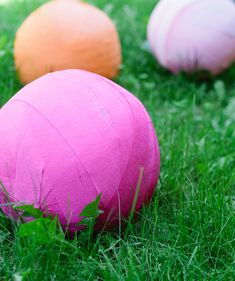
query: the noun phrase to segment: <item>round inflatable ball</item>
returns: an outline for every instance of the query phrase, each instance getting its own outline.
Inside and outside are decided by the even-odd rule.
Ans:
[[[148,36],[151,48],[161,65],[175,73],[182,71],[187,72],[193,72],[202,70],[206,70],[213,74],[218,74],[232,64],[235,60],[235,2],[231,0],[161,0],[152,13],[148,26]]]
[[[6,190],[11,201],[23,204],[33,204],[47,213],[58,215],[60,221],[64,228],[68,227],[71,231],[75,231],[77,223],[81,220],[79,216],[84,208],[101,193],[100,209],[104,211],[97,221],[99,226],[118,224],[119,218],[127,218],[130,213],[136,193],[141,170],[144,170],[138,195],[136,211],[149,201],[155,189],[159,174],[159,149],[155,131],[149,116],[144,107],[138,99],[127,91],[113,82],[101,76],[81,70],[66,70],[48,74],[27,85],[21,90],[7,103],[0,109],[0,178]],[[2,191],[0,198],[2,203],[6,199]]]
[[[108,16],[100,10],[86,3],[75,0],[52,0],[43,5],[33,12],[23,23],[17,31],[14,46],[15,65],[19,78],[24,85],[47,73],[59,70],[70,69],[84,69],[113,79],[117,75],[121,60],[121,49],[118,35],[115,26]]]

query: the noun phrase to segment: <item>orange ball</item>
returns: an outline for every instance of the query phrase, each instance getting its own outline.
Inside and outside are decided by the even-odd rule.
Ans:
[[[84,69],[113,79],[117,75],[121,60],[121,50],[119,38],[114,24],[106,14],[100,10],[86,3],[75,0],[52,0],[43,5],[33,12],[23,23],[18,30],[16,35],[14,47],[15,66],[22,84],[26,84],[47,73],[59,70],[70,69]]]

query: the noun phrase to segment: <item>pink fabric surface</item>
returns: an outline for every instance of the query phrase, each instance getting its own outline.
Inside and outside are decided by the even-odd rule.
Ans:
[[[107,218],[111,212],[110,218],[115,220],[120,212],[123,217],[127,217],[132,205],[141,167],[144,167],[144,175],[136,208],[140,209],[143,203],[147,202],[155,189],[159,175],[160,165],[158,141],[150,117],[139,100],[123,88],[101,76],[80,70],[65,70],[46,75],[29,84],[16,94],[0,111],[0,177],[12,200],[34,205],[59,216],[61,223],[72,228],[81,220],[78,216],[86,205],[102,193],[100,208],[104,210],[104,214],[100,218],[100,224],[107,223]]]
[[[150,18],[148,29],[148,38],[153,52],[163,66],[176,73],[182,71],[190,72],[198,70],[209,70],[213,75],[222,71],[235,61],[235,3],[231,0],[182,0],[178,1],[172,0],[161,0],[154,10]]]

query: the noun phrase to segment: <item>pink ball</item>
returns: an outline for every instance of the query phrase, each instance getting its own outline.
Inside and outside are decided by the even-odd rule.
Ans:
[[[152,51],[163,66],[175,73],[182,71],[189,72],[200,70],[207,70],[213,74],[217,74],[226,68],[235,61],[235,3],[231,0],[161,0],[152,13],[148,26],[148,36]]]
[[[17,93],[0,111],[0,177],[12,201],[30,204],[54,215],[58,215],[60,221],[63,226],[69,225],[69,230],[76,230],[76,225],[81,219],[79,215],[87,204],[93,201],[101,193],[100,209],[105,212],[99,217],[98,224],[102,226],[108,222],[114,226],[120,213],[125,219],[129,215],[133,202],[141,167],[145,169],[136,206],[137,211],[150,199],[156,186],[159,175],[160,163],[158,141],[150,117],[139,100],[123,88],[101,76],[80,70],[66,70],[46,75],[29,84]],[[0,202],[4,201],[3,193]]]

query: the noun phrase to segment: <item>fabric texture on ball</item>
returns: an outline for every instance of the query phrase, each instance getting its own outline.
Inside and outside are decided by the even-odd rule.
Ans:
[[[109,78],[114,78],[118,73],[119,67],[121,63],[121,49],[118,35],[115,26],[108,16],[100,10],[86,3],[75,0],[52,0],[41,6],[28,16],[17,31],[14,46],[14,52],[15,64],[19,78],[24,85],[47,73],[59,70],[70,69],[82,69],[97,73]]]
[[[145,170],[136,206],[137,211],[150,199],[156,186],[160,170],[159,148],[155,132],[150,118],[144,107],[139,100],[127,91],[113,82],[101,76],[81,70],[66,70],[45,75],[24,87],[7,103],[0,109],[0,177],[12,201],[24,204],[32,204],[36,207],[58,216],[60,221],[64,226],[68,224],[70,229],[76,229],[76,225],[80,220],[79,215],[85,206],[92,201],[101,193],[101,201],[100,208],[105,212],[100,216],[98,224],[102,225],[106,224],[108,219],[110,223],[119,218],[119,214],[125,218],[129,215],[133,202],[141,167]],[[0,201],[4,201],[3,192]]]
[[[188,72],[192,72],[200,70],[206,70],[214,74],[218,74],[232,64],[235,60],[235,3],[231,0],[161,0],[154,10],[150,18],[148,26],[148,37],[151,48],[161,65],[175,73],[182,71]]]

